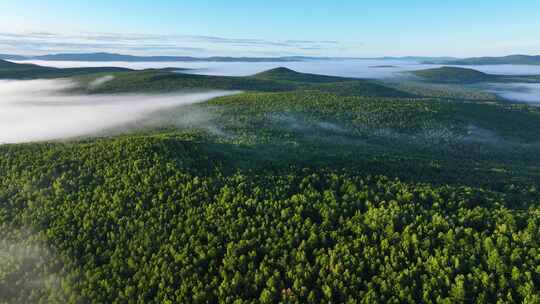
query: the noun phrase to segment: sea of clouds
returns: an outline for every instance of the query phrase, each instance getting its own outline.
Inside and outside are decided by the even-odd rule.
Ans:
[[[413,60],[389,59],[345,59],[343,60],[310,60],[291,62],[174,62],[95,62],[73,61],[46,61],[40,60],[22,61],[18,63],[29,63],[60,68],[75,67],[98,67],[109,66],[129,68],[139,70],[153,68],[181,68],[190,69],[189,73],[213,75],[236,76],[249,76],[270,69],[278,67],[286,67],[301,72],[347,77],[383,79],[405,76],[403,72],[440,67],[441,65],[424,64]],[[475,69],[486,73],[504,75],[540,75],[540,66],[520,65],[480,65],[478,66],[461,66],[467,68]]]
[[[143,119],[155,112],[171,108],[198,103],[217,97],[237,93],[228,91],[214,91],[165,94],[143,94],[85,95],[68,93],[79,84],[69,80],[62,79],[58,80],[0,80],[0,143],[16,143],[60,139],[89,135]],[[97,86],[111,79],[110,77],[103,77],[91,83],[90,86]]]

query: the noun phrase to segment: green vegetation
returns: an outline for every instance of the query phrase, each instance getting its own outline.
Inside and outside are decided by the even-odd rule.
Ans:
[[[439,98],[448,99],[458,101],[487,101],[491,102],[501,100],[495,94],[483,91],[477,88],[459,84],[437,83],[418,82],[408,81],[392,81],[384,83],[386,86],[394,88],[399,91],[408,93],[416,97]]]
[[[540,76],[536,75],[530,76],[497,75],[488,74],[472,69],[454,67],[440,67],[442,68],[437,68],[414,71],[411,73],[421,78],[425,81],[437,83],[464,84],[469,84],[483,82],[512,82],[535,83],[540,82]]]
[[[257,74],[252,77],[256,78],[273,80],[282,81],[305,82],[312,83],[325,83],[340,82],[344,81],[355,80],[351,78],[346,78],[331,76],[304,73],[300,73],[283,67],[273,69]]]
[[[438,68],[422,70],[411,72],[415,75],[429,81],[441,83],[466,83],[487,82],[493,79],[487,74],[471,69],[462,68],[454,67],[442,67]]]
[[[504,64],[527,65],[540,65],[540,56],[518,55],[509,55],[511,56],[495,57],[485,57],[469,58],[457,60],[453,60],[445,61],[444,64],[461,65],[493,65]]]
[[[370,173],[396,177],[415,182],[429,182],[439,184],[464,184],[509,193],[508,189],[513,188],[529,195],[528,189],[540,186],[540,176],[536,170],[540,160],[535,154],[538,149],[537,131],[540,126],[540,112],[535,108],[497,103],[473,102],[461,103],[429,99],[347,97],[317,92],[295,92],[291,93],[265,93],[245,94],[219,98],[200,106],[212,117],[206,124],[219,127],[224,134],[231,134],[233,143],[248,143],[257,146],[247,166],[252,166],[260,159],[274,158],[287,163],[299,163],[303,166],[330,167],[336,169],[347,168],[352,172],[367,169]],[[491,172],[493,168],[504,169],[496,172]]]
[[[367,170],[351,174],[305,168],[241,170],[233,173],[223,154],[234,152],[225,144],[209,145],[192,136],[174,137],[162,135],[99,140],[70,144],[38,144],[2,147],[2,200],[1,235],[12,261],[2,267],[2,283],[16,288],[1,293],[3,301],[104,302],[234,302],[372,302],[376,300],[396,302],[461,302],[490,303],[502,297],[510,302],[535,303],[538,299],[538,227],[540,220],[538,205],[516,210],[501,194],[465,187],[439,186],[403,182],[378,176],[370,177]],[[42,257],[35,257],[43,252],[54,252]],[[238,150],[233,157],[243,156]]]
[[[310,90],[335,93],[340,95],[355,96],[411,97],[411,94],[397,90],[375,81],[300,73],[284,68],[278,68],[252,76],[242,77],[212,76],[178,73],[165,70],[149,70],[134,72],[113,74],[116,78],[98,87],[90,89],[90,93],[150,92],[172,92],[180,90],[188,90],[211,89],[276,92],[303,90]],[[95,74],[81,78],[81,82],[89,82],[96,78]]]
[[[248,77],[226,77],[191,75],[155,70],[112,73],[116,78],[88,91],[92,94],[122,92],[166,92],[189,89],[234,89],[248,92],[158,113],[126,135],[58,142],[0,145],[0,303],[355,303],[540,303],[540,145],[540,108],[498,101],[493,95],[451,85],[390,83],[297,73],[283,68]],[[92,74],[77,78],[83,85],[105,74]]]
[[[82,75],[102,73],[127,72],[132,70],[123,68],[109,67],[81,68],[68,68],[62,69],[49,67],[45,67],[31,64],[21,64],[13,63],[8,61],[0,60],[0,79],[27,79],[50,78],[54,78],[73,77]]]
[[[147,70],[128,73],[113,74],[116,78],[94,89],[92,93],[109,93],[132,92],[171,92],[189,89],[211,89],[234,90],[284,91],[294,90],[295,86],[292,83],[246,77],[234,77],[212,76],[178,73],[168,71],[154,70]]]

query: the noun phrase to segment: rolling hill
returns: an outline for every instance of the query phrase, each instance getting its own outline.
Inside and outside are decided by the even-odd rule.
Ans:
[[[440,83],[472,83],[490,81],[494,79],[491,75],[486,74],[472,69],[461,68],[455,67],[443,67],[439,68],[429,69],[415,71],[411,72],[413,74],[423,79],[423,80]]]
[[[496,57],[479,57],[469,58],[454,60],[443,60],[435,61],[429,60],[428,63],[439,63],[447,65],[500,65],[504,64],[523,65],[540,65],[540,55],[532,56],[534,55],[508,55],[510,56]]]
[[[242,77],[197,75],[184,73],[189,72],[180,68],[173,68],[138,70],[132,70],[120,68],[70,68],[66,69],[45,67],[36,65],[14,63],[7,61],[0,61],[0,79],[29,79],[74,77],[83,84],[87,84],[99,77],[106,75],[113,75],[114,79],[98,87],[83,86],[86,93],[107,93],[146,92],[150,93],[171,92],[181,90],[212,89],[275,92],[302,90],[312,90],[337,94],[343,96],[402,97],[444,97],[454,100],[492,100],[497,98],[479,90],[461,88],[457,86],[452,87],[428,86],[427,82],[452,84],[469,83],[487,77],[491,80],[506,81],[538,82],[540,78],[535,76],[519,77],[512,76],[495,78],[470,71],[465,71],[478,76],[471,78],[463,78],[462,70],[451,69],[420,71],[418,76],[423,75],[425,84],[397,84],[365,79],[360,79],[302,73],[283,67],[269,70],[255,75]]]
[[[1,60],[0,61],[0,68],[8,68],[21,67],[21,65],[19,64],[14,63],[9,61]]]
[[[322,83],[340,82],[344,81],[355,80],[352,78],[347,78],[305,73],[300,73],[284,67],[277,68],[265,71],[252,76],[254,78],[272,80],[290,81],[299,82]]]
[[[333,92],[339,94],[353,96],[410,97],[414,95],[370,80],[358,79],[300,73],[286,68],[277,68],[251,76],[240,77],[222,76],[212,76],[180,73],[160,70],[154,70],[136,71],[128,73],[119,73],[115,79],[92,91],[92,93],[131,92],[169,92],[187,89],[214,89],[271,92],[294,91],[298,90],[307,91],[312,90],[326,92]]]
[[[485,82],[497,82],[510,83],[514,82],[519,83],[536,83],[540,82],[540,75],[497,75],[484,73],[473,69],[458,67],[450,67],[447,66],[443,67],[409,72],[425,81],[436,83],[461,84],[469,84]]]
[[[90,74],[124,72],[131,71],[130,69],[114,67],[75,68],[59,68],[47,67],[31,64],[23,64],[15,63],[3,60],[0,60],[0,79],[26,79],[49,78],[53,78],[72,77]]]
[[[405,97],[410,97],[414,95],[371,80],[359,79],[301,73],[283,67],[269,70],[252,76],[239,77],[225,76],[212,76],[182,73],[182,68],[173,68],[138,70],[110,67],[88,68],[52,68],[35,65],[14,63],[7,61],[0,61],[0,79],[20,79],[61,78],[70,77],[79,81],[83,84],[87,84],[101,76],[108,75],[115,76],[112,80],[97,87],[84,85],[83,90],[87,93],[127,93],[131,92],[152,93],[163,93],[184,90],[207,90],[212,89],[275,92],[300,90],[307,91],[311,90],[336,93],[341,95],[356,96]]]
[[[177,56],[139,56],[102,52],[96,53],[68,53],[52,54],[32,56],[13,55],[7,54],[0,54],[0,59],[17,60],[33,60],[56,61],[75,61],[98,62],[196,62],[200,61],[213,62],[289,62],[309,60],[315,58],[298,56],[282,57],[227,57],[223,56],[205,57]]]
[[[294,62],[316,60],[389,60],[412,61],[444,61],[457,60],[457,58],[449,57],[421,57],[417,56],[395,57],[377,57],[373,58],[349,57],[331,57],[309,56],[293,56],[271,57],[241,57],[219,56],[203,57],[181,56],[139,56],[102,52],[96,53],[67,53],[40,55],[26,55],[0,54],[0,59],[11,60],[37,60],[60,61],[88,61],[95,62],[99,61],[104,62],[110,61],[131,62],[171,62],[180,61],[190,62],[194,61],[221,62]]]

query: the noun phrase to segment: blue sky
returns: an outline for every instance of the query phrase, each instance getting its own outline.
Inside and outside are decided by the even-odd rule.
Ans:
[[[540,0],[454,0],[450,1],[430,0],[385,0],[371,1],[349,0],[279,0],[267,1],[247,0],[227,1],[117,0],[113,1],[97,0],[88,1],[62,0],[1,0],[0,5],[0,53],[38,54],[56,52],[109,51],[136,54],[264,56],[303,55],[334,56],[401,56],[405,55],[438,56],[460,56],[503,55],[513,53],[540,54]]]

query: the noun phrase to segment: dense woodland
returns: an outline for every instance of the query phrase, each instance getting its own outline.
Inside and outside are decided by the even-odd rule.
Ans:
[[[414,71],[413,74],[425,81],[437,83],[471,84],[474,83],[483,83],[490,82],[495,83],[499,82],[504,83],[540,83],[540,75],[502,75],[488,74],[472,69],[457,67],[451,67],[445,66],[440,68],[436,68]]]
[[[475,89],[419,83],[387,83],[311,75],[280,69],[249,77],[218,77],[183,75],[162,71],[120,72],[115,79],[89,94],[131,91],[166,92],[189,88],[241,89],[248,92],[153,115],[135,125],[105,132],[102,137],[0,146],[0,303],[413,303],[540,303],[540,140],[540,109],[511,103]],[[82,84],[102,74],[79,77]]]

